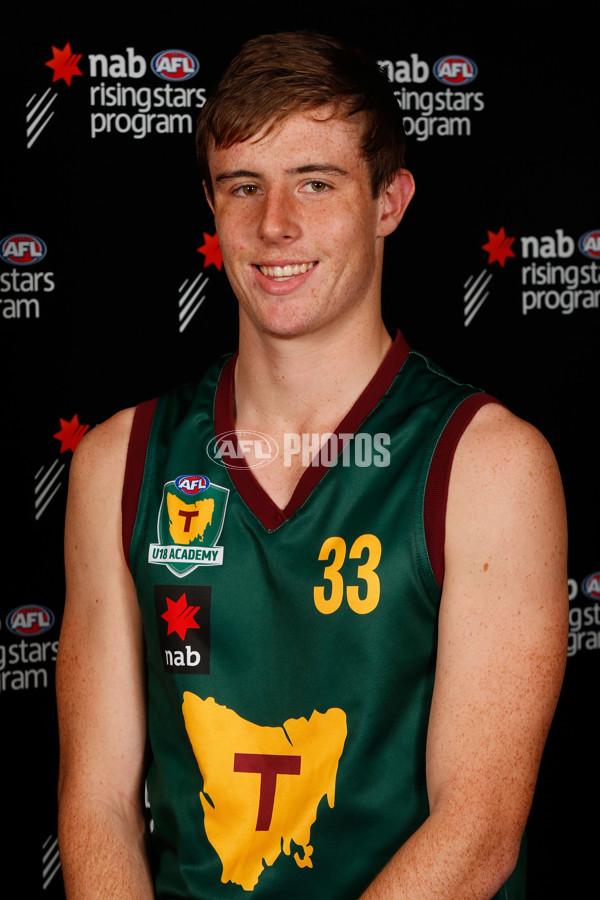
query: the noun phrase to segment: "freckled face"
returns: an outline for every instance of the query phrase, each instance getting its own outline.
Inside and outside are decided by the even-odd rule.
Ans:
[[[316,118],[318,111],[311,115],[299,113],[289,115],[275,131],[259,140],[249,140],[226,149],[212,149],[209,160],[214,195],[213,208],[226,271],[240,305],[240,328],[251,327],[265,333],[286,336],[313,332],[336,321],[341,316],[363,317],[367,306],[378,310],[384,234],[389,233],[381,225],[382,198],[373,199],[367,165],[360,153],[360,123],[351,120]]]

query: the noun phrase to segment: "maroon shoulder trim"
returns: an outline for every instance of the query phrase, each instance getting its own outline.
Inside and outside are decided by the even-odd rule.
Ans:
[[[140,403],[136,408],[133,419],[129,442],[126,463],[122,499],[122,535],[124,552],[128,566],[130,548],[143,477],[148,439],[157,402],[157,398]]]
[[[444,574],[444,552],[446,511],[450,474],[455,451],[459,441],[466,428],[480,408],[489,403],[499,403],[497,399],[485,393],[477,393],[465,399],[455,411],[441,435],[433,455],[425,491],[424,516],[425,536],[431,564],[437,583],[441,587]]]
[[[286,508],[281,510],[263,489],[248,466],[229,467],[228,472],[242,499],[267,529],[274,530],[287,519],[304,503],[329,467],[321,464],[308,466],[301,477]],[[334,449],[342,445],[341,434],[353,434],[385,394],[407,358],[410,348],[399,330],[388,352],[374,376],[335,431],[335,445],[333,437],[321,450],[322,459],[329,459],[335,456]],[[236,355],[229,359],[222,371],[215,398],[215,431],[217,435],[234,432],[233,407],[233,395]],[[243,460],[243,453],[238,454]]]

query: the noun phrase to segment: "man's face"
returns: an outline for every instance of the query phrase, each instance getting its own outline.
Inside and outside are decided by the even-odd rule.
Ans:
[[[222,149],[213,148],[209,156],[215,221],[227,274],[240,305],[240,327],[249,326],[268,334],[287,336],[310,333],[340,320],[362,322],[368,309],[378,311],[383,237],[395,227],[386,214],[386,195],[373,199],[368,168],[360,152],[360,121],[326,117],[328,109],[290,115],[270,134]]]

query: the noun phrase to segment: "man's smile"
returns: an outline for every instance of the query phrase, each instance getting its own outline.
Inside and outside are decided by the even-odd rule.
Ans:
[[[257,267],[263,275],[276,280],[285,280],[298,275],[304,274],[315,266],[317,262],[304,262],[300,263],[296,263],[280,265],[257,265]]]

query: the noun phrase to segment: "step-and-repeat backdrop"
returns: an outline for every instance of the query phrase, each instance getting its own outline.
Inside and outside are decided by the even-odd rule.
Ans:
[[[81,436],[115,411],[201,374],[210,361],[236,344],[236,306],[224,273],[212,215],[204,200],[194,156],[193,127],[209,88],[245,38],[267,31],[303,27],[326,31],[364,46],[386,71],[403,111],[417,193],[404,221],[386,248],[384,299],[387,320],[458,377],[479,384],[540,428],[553,445],[563,473],[570,521],[570,631],[566,680],[546,751],[529,827],[530,898],[590,896],[596,885],[598,783],[596,727],[600,637],[600,576],[597,394],[600,285],[600,215],[598,170],[597,55],[584,39],[591,28],[582,5],[573,3],[554,24],[540,3],[525,15],[497,5],[479,5],[471,15],[438,2],[418,14],[400,7],[352,13],[341,4],[324,12],[238,14],[211,5],[184,15],[178,6],[136,23],[102,20],[103,8],[90,10],[87,25],[59,13],[40,19],[24,5],[4,31],[2,95],[2,203],[0,211],[0,376],[2,380],[4,527],[0,616],[0,705],[2,721],[2,875],[15,897],[63,897],[56,823],[57,737],[54,676],[64,592],[62,537],[70,460]]]

